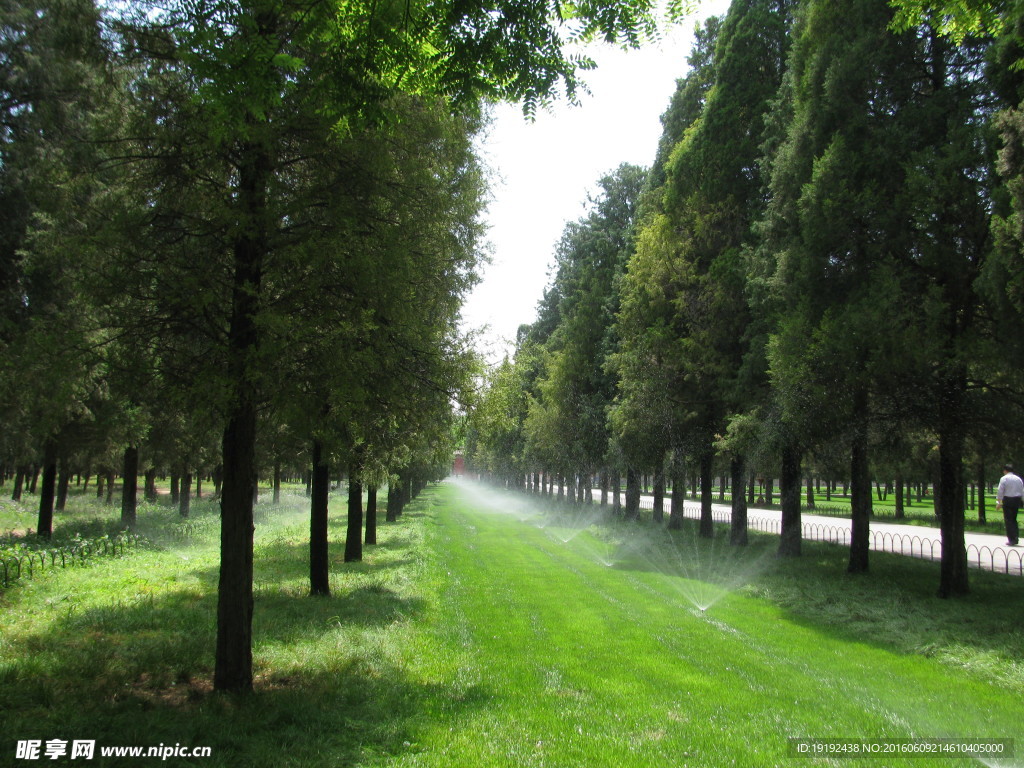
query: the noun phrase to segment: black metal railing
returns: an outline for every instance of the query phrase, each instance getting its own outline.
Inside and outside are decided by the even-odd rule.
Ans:
[[[10,536],[4,546],[0,544],[0,582],[4,588],[23,578],[34,578],[36,574],[55,568],[64,568],[84,565],[92,558],[104,556],[122,556],[131,548],[138,544],[142,537],[130,531],[125,531],[114,536],[105,536],[72,542],[64,545],[37,549],[28,548]]]
[[[900,554],[921,559],[936,561],[940,559],[942,544],[940,539],[923,535],[886,531],[870,531],[870,547],[872,551]],[[1024,576],[1024,549],[970,543],[966,548],[969,564],[975,568],[1013,575]],[[801,525],[802,539],[850,546],[850,527],[814,522],[806,522]],[[779,535],[781,531],[781,520],[752,514],[748,519],[748,528],[765,533]],[[683,504],[683,513],[685,518],[700,519],[700,506],[691,503]],[[730,524],[730,513],[715,509],[712,513],[714,523]],[[639,508],[650,511],[654,509],[653,498],[649,496],[640,496]],[[668,514],[669,500],[666,496],[664,503],[664,513]]]

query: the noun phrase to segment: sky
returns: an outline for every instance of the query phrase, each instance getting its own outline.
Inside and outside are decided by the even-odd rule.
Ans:
[[[481,144],[480,156],[492,173],[491,200],[485,219],[491,263],[482,266],[482,279],[463,307],[463,330],[479,332],[478,350],[493,364],[513,351],[517,327],[536,320],[536,306],[550,280],[555,248],[567,223],[584,216],[586,196],[596,190],[598,180],[624,162],[647,167],[652,163],[662,129],[660,118],[667,108],[678,78],[683,77],[696,23],[710,15],[726,13],[729,0],[703,0],[696,14],[668,33],[662,41],[631,52],[600,44],[587,49],[599,68],[584,75],[591,94],[581,94],[579,107],[560,102],[528,123],[518,105],[502,105],[495,110],[493,123]]]

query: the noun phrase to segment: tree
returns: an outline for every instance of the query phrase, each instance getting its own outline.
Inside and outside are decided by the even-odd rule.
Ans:
[[[899,35],[891,35],[892,11],[882,2],[856,2],[842,8],[809,3],[801,18],[780,114],[790,126],[771,158],[772,199],[766,219],[763,248],[774,255],[783,306],[770,350],[773,382],[786,421],[813,446],[838,436],[850,445],[853,492],[853,530],[849,571],[866,571],[871,493],[868,457],[870,425],[883,413],[888,420],[923,421],[937,431],[950,516],[944,523],[942,594],[966,590],[966,568],[952,565],[963,560],[961,460],[963,431],[967,421],[965,349],[973,349],[977,300],[972,285],[985,250],[986,143],[980,131],[984,95],[976,74],[981,59],[973,46],[951,47],[927,27]]]
[[[744,252],[753,240],[752,225],[762,215],[764,206],[758,162],[765,137],[764,116],[781,83],[789,43],[790,2],[734,2],[718,31],[714,60],[714,84],[700,114],[679,142],[668,160],[661,202],[669,224],[680,236],[675,282],[674,326],[678,329],[683,379],[679,396],[688,405],[691,438],[702,465],[702,535],[711,535],[711,465],[714,439],[723,433],[729,415],[743,412],[762,396],[764,373],[759,369],[760,357],[751,353],[751,316],[747,305]],[[743,456],[733,455],[740,476],[746,463]]]
[[[349,131],[375,121],[389,121],[388,97],[398,92],[436,96],[455,106],[475,108],[480,98],[523,99],[528,113],[562,84],[571,98],[578,84],[577,69],[588,64],[563,52],[561,32],[547,3],[502,2],[495,7],[440,3],[429,5],[361,3],[256,2],[239,5],[214,1],[145,8],[131,20],[130,34],[144,60],[166,62],[173,98],[149,133],[164,136],[162,156],[195,171],[173,185],[206,202],[219,201],[212,210],[183,210],[169,218],[188,224],[217,262],[219,297],[198,291],[199,309],[226,308],[216,324],[220,337],[214,358],[221,367],[217,396],[225,419],[223,439],[222,547],[215,688],[247,691],[251,686],[252,488],[255,482],[256,412],[269,390],[267,333],[261,319],[278,280],[277,257],[300,232],[295,226],[311,203],[301,170],[341,145]],[[636,44],[655,29],[650,4],[644,0],[565,9],[577,37],[596,36]],[[193,166],[181,162],[183,153],[201,155]],[[162,195],[169,211],[181,206],[179,201]],[[211,193],[194,194],[205,181]]]
[[[899,333],[907,314],[899,255],[908,250],[909,213],[903,193],[913,132],[909,120],[914,88],[906,73],[913,70],[917,42],[912,35],[895,36],[888,32],[892,14],[883,2],[849,2],[837,16],[834,7],[811,3],[804,7],[797,30],[783,100],[775,109],[789,125],[770,162],[772,191],[761,248],[775,260],[782,307],[768,352],[772,377],[784,421],[807,447],[838,437],[850,446],[853,505],[853,529],[849,570],[856,572],[867,570],[868,528],[871,501],[867,433],[874,414],[873,394],[884,390],[883,348],[906,340]]]
[[[617,392],[609,413],[612,434],[628,461],[654,466],[663,461],[668,451],[673,451],[673,510],[681,512],[681,455],[692,448],[684,429],[690,413],[679,394],[684,374],[681,367],[680,329],[675,326],[676,289],[679,241],[663,208],[662,195],[668,159],[676,146],[699,119],[714,79],[714,53],[721,20],[712,16],[697,33],[688,76],[678,82],[671,104],[662,119],[664,129],[655,163],[648,177],[649,188],[638,206],[634,252],[630,256],[619,286],[619,304],[614,331],[616,343],[606,364],[616,377]],[[670,516],[670,527],[682,523],[680,515]]]
[[[672,423],[672,445],[697,455],[701,478],[701,535],[711,536],[711,479],[714,441],[724,433],[728,415],[750,408],[762,376],[752,369],[743,252],[751,240],[751,227],[763,206],[757,162],[763,141],[763,116],[780,83],[788,42],[789,4],[776,2],[735,2],[724,20],[710,22],[691,63],[695,70],[680,85],[669,113],[659,153],[660,166],[651,175],[662,183],[646,199],[636,254],[629,264],[621,321],[624,339],[619,365],[623,375],[622,391],[638,397],[651,379],[652,361],[664,382],[644,400],[668,399],[677,413],[661,417]],[[743,476],[744,458],[735,455],[737,476]]]
[[[616,286],[631,247],[636,206],[645,178],[645,170],[624,164],[598,182],[602,192],[590,201],[591,211],[586,217],[567,226],[557,250],[557,271],[547,295],[559,295],[558,322],[544,344],[546,366],[536,385],[538,396],[532,399],[526,426],[533,454],[557,457],[564,465],[556,468],[587,479],[586,495],[591,494],[589,479],[604,465],[609,448],[607,413],[614,393],[614,380],[603,364],[613,345],[612,326],[617,304]]]
[[[96,187],[82,170],[94,167],[95,153],[85,140],[102,98],[106,53],[99,27],[99,14],[92,2],[7,3],[1,14],[0,59],[4,64],[0,82],[0,203],[5,213],[0,222],[0,351],[6,363],[0,374],[0,392],[10,437],[21,453],[41,449],[44,468],[37,531],[48,538],[52,532],[54,505],[64,501],[72,439],[85,440],[93,409],[102,401],[102,359],[92,352],[98,340],[90,322],[91,309],[81,295],[79,275],[68,256],[80,223],[71,212],[83,206]],[[64,466],[62,494],[56,494],[57,461]]]

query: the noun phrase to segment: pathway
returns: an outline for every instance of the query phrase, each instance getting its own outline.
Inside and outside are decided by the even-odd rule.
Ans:
[[[941,556],[941,534],[938,528],[873,521],[870,526],[870,549],[938,561]],[[1008,546],[1004,535],[967,532],[964,537],[970,567],[1021,576],[1024,576],[1024,546]],[[810,514],[805,511],[801,516],[802,535],[805,540],[823,541],[848,546],[851,538],[852,522],[848,519]],[[777,510],[752,507],[748,509],[748,528],[777,535],[781,529],[781,512]],[[713,519],[718,523],[729,523],[731,510],[730,505],[714,503],[712,507]],[[700,504],[690,500],[684,502],[684,517],[698,519],[700,515]],[[642,494],[640,504],[642,509],[653,510],[653,496]],[[665,497],[665,510],[667,514],[670,501]],[[595,489],[595,499],[600,499],[600,489]]]

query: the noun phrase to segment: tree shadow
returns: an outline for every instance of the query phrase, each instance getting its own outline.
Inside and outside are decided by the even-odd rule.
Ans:
[[[310,552],[308,543],[286,541],[257,546],[254,557],[254,575],[257,583],[271,582],[282,583],[309,580],[309,568]],[[413,558],[400,556],[401,551],[408,551],[408,547],[375,545],[363,546],[363,560],[349,563],[344,562],[345,541],[332,536],[328,547],[329,569],[332,576],[351,573],[368,574],[382,572],[414,562]],[[218,577],[216,569],[212,569],[203,576],[215,584]]]
[[[1020,632],[1021,577],[972,570],[970,574],[971,594],[957,599],[938,599],[939,563],[889,553],[871,552],[869,573],[856,575],[845,572],[850,550],[839,546],[806,541],[802,558],[778,561],[748,589],[752,595],[768,595],[796,622],[826,629],[833,635],[856,642],[867,643],[905,654],[929,656],[963,653],[965,648],[979,657],[999,658],[1017,668],[1016,677],[1024,677],[1024,635]]]
[[[939,563],[889,553],[871,552],[868,574],[847,574],[849,547],[810,541],[803,541],[800,558],[777,558],[777,536],[751,532],[748,547],[730,547],[727,529],[716,530],[714,539],[703,539],[696,535],[696,521],[685,521],[683,531],[654,531],[656,537],[667,537],[679,551],[679,558],[657,561],[641,550],[626,550],[612,565],[624,571],[648,572],[707,584],[711,588],[764,599],[781,608],[791,622],[843,641],[866,644],[900,654],[956,658],[965,654],[979,659],[990,677],[1002,666],[1011,677],[1024,680],[1024,633],[1020,633],[1021,578],[971,569],[971,595],[955,600],[938,599]],[[651,529],[640,535],[651,541]]]
[[[406,550],[410,548],[414,545],[413,539],[408,536],[398,536],[380,541],[372,547],[380,551],[397,550]]]
[[[417,731],[441,710],[452,714],[485,704],[491,695],[482,686],[420,679],[392,649],[346,641],[362,628],[374,630],[384,643],[396,623],[422,614],[422,600],[404,598],[388,588],[370,584],[327,598],[299,598],[279,592],[257,595],[254,622],[255,693],[248,696],[227,696],[212,692],[212,654],[215,638],[216,594],[202,590],[169,592],[82,611],[70,610],[41,633],[18,638],[23,654],[0,666],[0,715],[11,739],[95,740],[97,746],[152,745],[211,746],[212,756],[202,764],[221,766],[335,766],[360,764],[373,755],[396,756],[416,749]],[[196,760],[170,757],[166,765],[194,765]],[[98,760],[97,765],[125,763]]]

